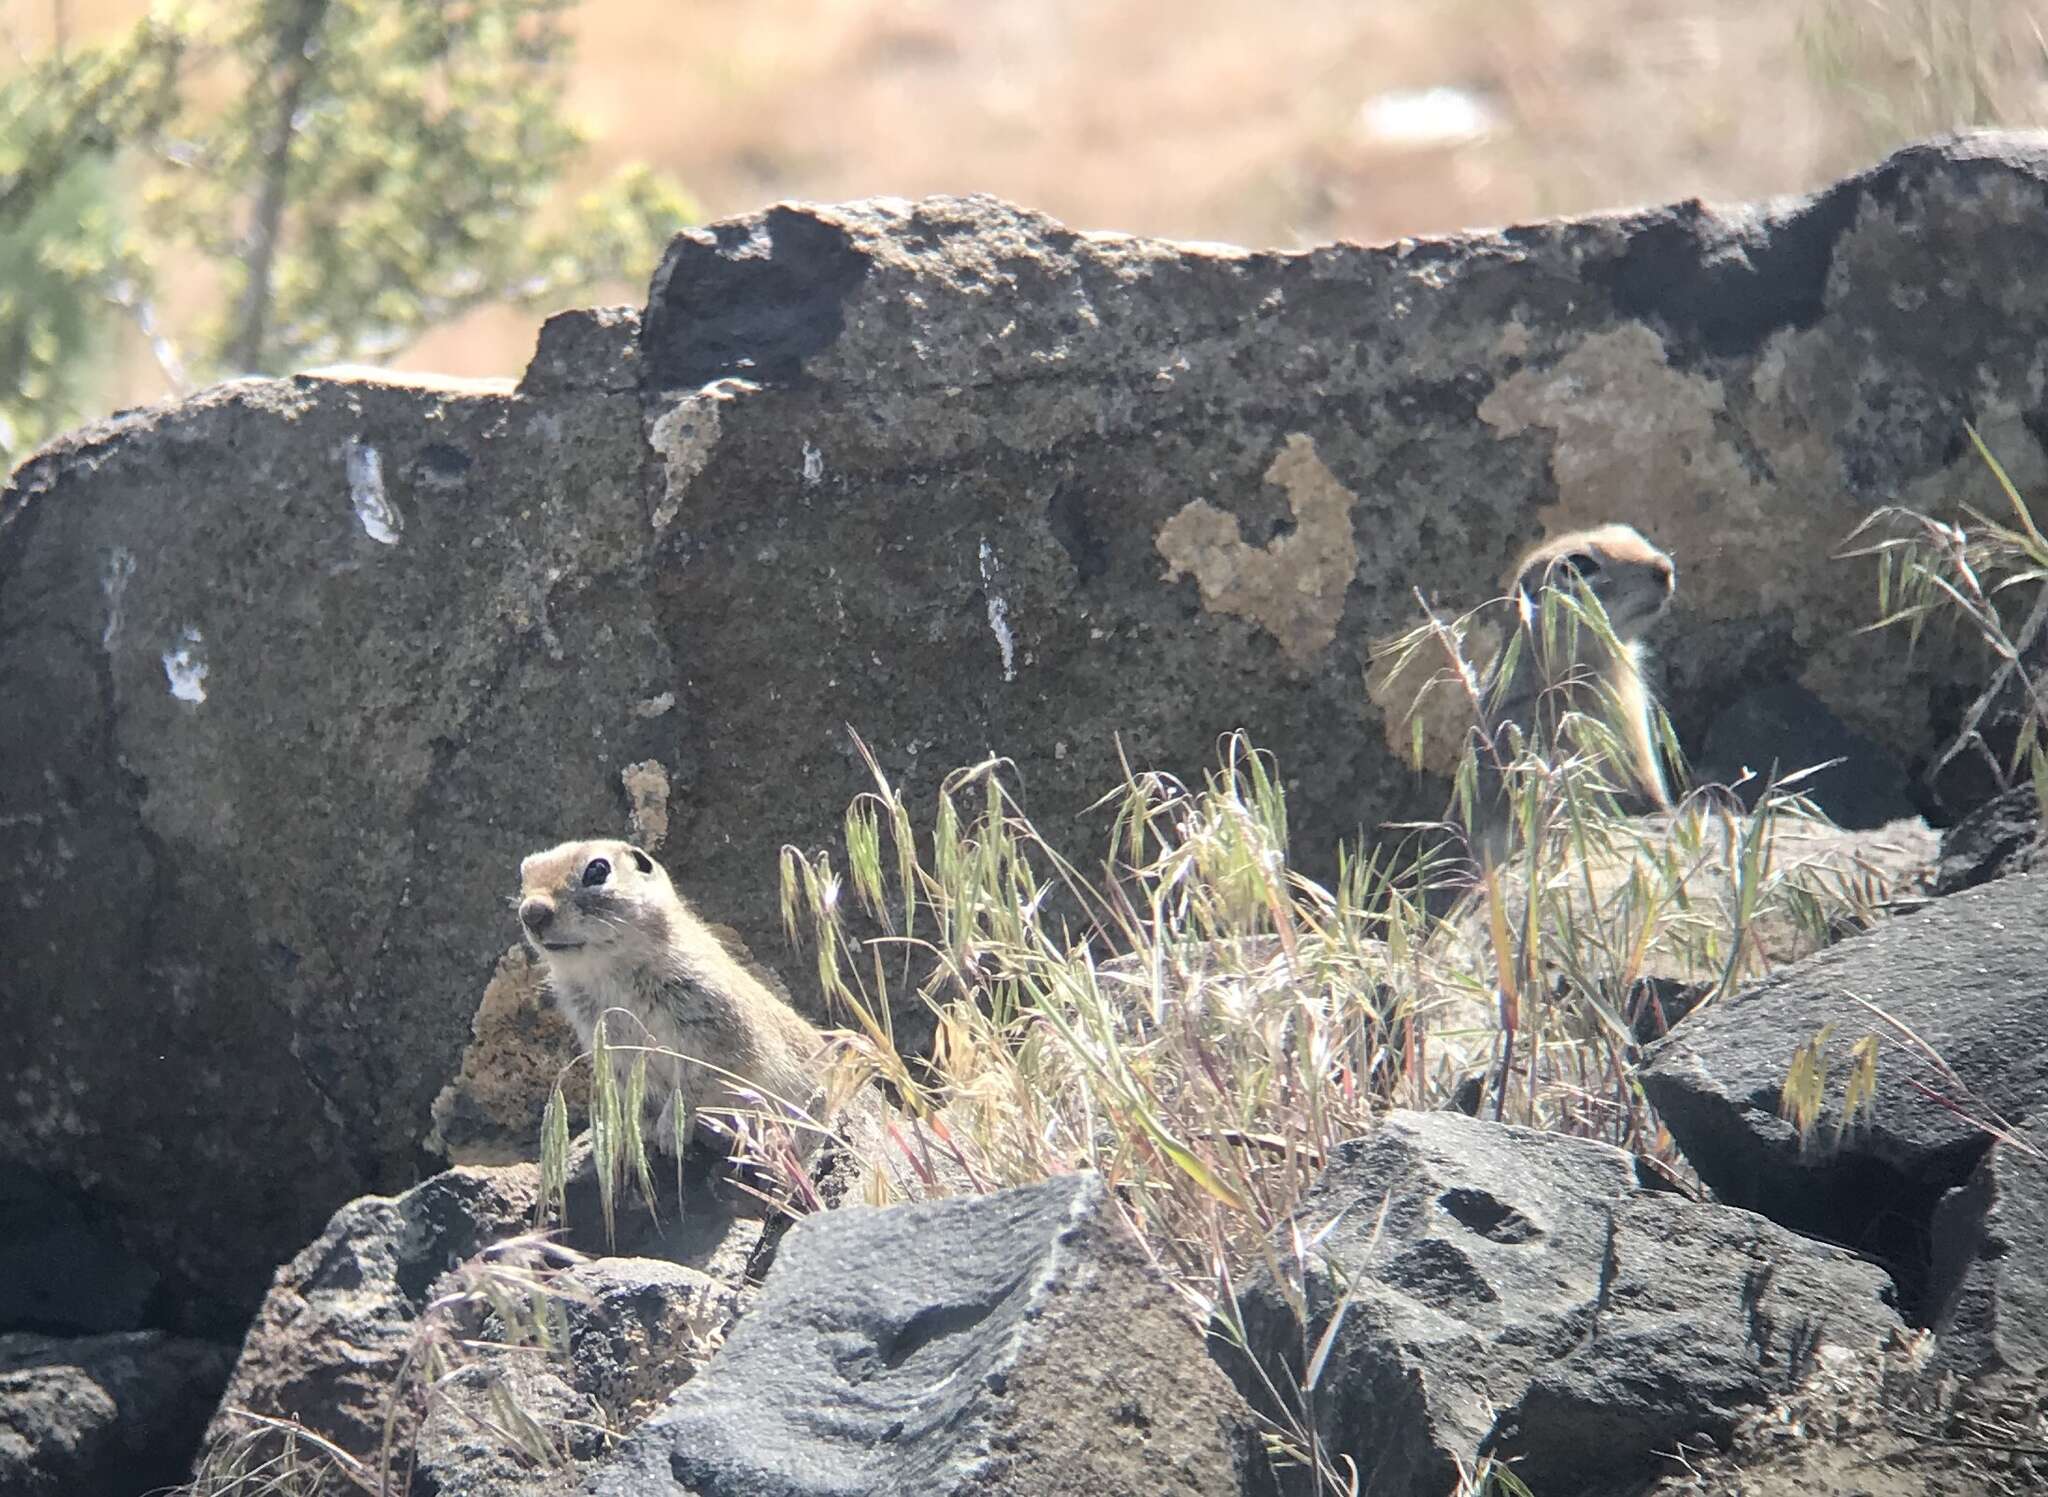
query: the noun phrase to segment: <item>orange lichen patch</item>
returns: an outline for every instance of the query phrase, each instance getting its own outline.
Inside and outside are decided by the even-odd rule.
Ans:
[[[1615,521],[1633,524],[1674,555],[1682,569],[1711,546],[1718,550],[1732,529],[1763,533],[1763,497],[1741,454],[1717,427],[1727,404],[1721,381],[1670,368],[1661,336],[1641,324],[1626,324],[1585,339],[1546,367],[1526,369],[1503,381],[1480,405],[1479,416],[1506,437],[1538,427],[1555,433],[1550,462],[1559,500],[1541,515],[1546,537]]]
[[[1447,778],[1453,773],[1473,723],[1472,692],[1485,679],[1505,637],[1506,608],[1487,609],[1466,621],[1461,649],[1472,676],[1468,684],[1458,680],[1458,666],[1441,642],[1428,639],[1413,649],[1406,648],[1410,630],[1372,641],[1365,679],[1366,696],[1380,710],[1382,731],[1389,748],[1407,762],[1416,760],[1418,723],[1420,727],[1419,767]]]
[[[629,803],[630,837],[648,852],[658,851],[667,838],[670,824],[670,780],[665,767],[658,760],[645,760],[626,766],[621,772],[621,782]]]
[[[588,1069],[562,1070],[580,1051],[573,1029],[542,997],[543,968],[519,945],[502,955],[472,1021],[472,1039],[464,1053],[457,1078],[441,1090],[432,1107],[433,1127],[426,1145],[456,1164],[505,1164],[538,1157],[542,1113],[558,1075],[562,1078],[573,1119],[580,1120],[587,1112]]]
[[[1349,512],[1357,497],[1337,480],[1318,456],[1312,438],[1300,433],[1289,435],[1264,476],[1287,494],[1297,528],[1261,548],[1245,542],[1237,518],[1201,499],[1190,502],[1161,528],[1154,545],[1168,564],[1165,582],[1193,574],[1206,609],[1248,619],[1271,633],[1293,661],[1304,664],[1332,642],[1343,612],[1346,590],[1357,569],[1358,551]]]

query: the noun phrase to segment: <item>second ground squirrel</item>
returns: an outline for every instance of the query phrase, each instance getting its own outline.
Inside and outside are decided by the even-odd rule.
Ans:
[[[1559,536],[1531,551],[1518,566],[1510,596],[1516,610],[1520,648],[1514,652],[1512,673],[1492,681],[1485,700],[1489,737],[1512,721],[1530,741],[1555,749],[1562,714],[1574,711],[1609,721],[1617,731],[1626,762],[1618,767],[1647,799],[1667,809],[1671,802],[1653,727],[1654,702],[1644,678],[1644,634],[1663,611],[1675,590],[1676,570],[1671,558],[1628,525],[1612,524]],[[1482,743],[1475,822],[1475,851],[1488,862],[1497,862],[1506,848],[1509,816],[1495,754],[1506,750],[1497,740],[1492,753]],[[1542,619],[1544,590],[1582,586],[1602,605],[1614,638],[1612,644],[1592,625],[1562,619],[1546,651]]]
[[[549,989],[587,1049],[602,1017],[610,1045],[656,1047],[648,1056],[647,1095],[653,1143],[669,1152],[690,1138],[698,1108],[750,1109],[765,1105],[784,1116],[788,1106],[807,1107],[819,1085],[818,1065],[826,1044],[824,1035],[744,968],[679,896],[662,866],[643,850],[623,841],[596,840],[564,843],[521,862],[520,924],[528,944],[546,965]],[[614,1072],[623,1088],[639,1052],[623,1051],[614,1057]]]

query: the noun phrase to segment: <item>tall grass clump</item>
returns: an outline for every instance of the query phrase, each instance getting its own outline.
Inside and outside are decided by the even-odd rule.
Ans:
[[[1633,1082],[1632,1057],[1657,980],[1691,982],[1696,1002],[1825,941],[1833,923],[1867,916],[1881,893],[1869,872],[1808,857],[1796,833],[1821,824],[1792,788],[1772,788],[1747,812],[1726,792],[1696,791],[1655,826],[1627,818],[1592,723],[1576,749],[1546,757],[1548,745],[1511,729],[1499,771],[1512,810],[1506,860],[1474,873],[1449,841],[1412,837],[1391,851],[1340,851],[1334,881],[1319,884],[1290,865],[1287,801],[1273,760],[1234,733],[1198,785],[1133,767],[1098,805],[1104,850],[1087,869],[1061,851],[1028,814],[1011,765],[994,758],[948,775],[923,823],[863,745],[873,786],[850,806],[839,855],[784,849],[781,900],[786,928],[814,954],[821,992],[848,1020],[867,1065],[905,1104],[911,1137],[953,1166],[952,1182],[989,1190],[1086,1167],[1101,1171],[1153,1255],[1206,1314],[1232,1273],[1259,1259],[1336,1143],[1369,1131],[1378,1110],[1459,1104],[1501,1119],[1596,1137],[1651,1154],[1667,1148]],[[909,1014],[924,1014],[934,1036],[924,1059],[903,1054],[895,1028]],[[1451,651],[1451,676],[1482,682],[1449,624],[1417,639]]]
[[[783,851],[781,897],[786,929],[813,954],[820,989],[853,1030],[852,1044],[904,1107],[889,1146],[942,1167],[918,1172],[937,1189],[991,1190],[1084,1168],[1100,1171],[1141,1243],[1213,1334],[1242,1337],[1234,1285],[1261,1266],[1301,1313],[1303,1387],[1270,1390],[1287,1420],[1267,1432],[1283,1458],[1308,1465],[1325,1491],[1354,1489],[1316,1436],[1314,1392],[1337,1322],[1314,1323],[1305,1286],[1320,1234],[1294,1213],[1336,1144],[1369,1132],[1385,1108],[1461,1106],[1499,1119],[1607,1140],[1669,1164],[1670,1147],[1635,1086],[1632,1065],[1656,981],[1684,974],[1698,1002],[1825,940],[1833,923],[1867,917],[1882,892],[1869,872],[1808,856],[1799,833],[1824,825],[1791,788],[1770,788],[1748,812],[1728,793],[1695,792],[1655,826],[1628,819],[1592,724],[1578,749],[1556,755],[1536,736],[1504,731],[1500,777],[1513,812],[1505,862],[1473,872],[1453,825],[1367,854],[1340,848],[1334,880],[1320,884],[1291,865],[1287,799],[1273,759],[1233,733],[1198,784],[1125,765],[1121,783],[1095,805],[1102,850],[1088,868],[1066,855],[1029,814],[1012,765],[994,757],[947,775],[923,820],[862,745],[872,787],[851,804],[838,852]],[[1450,675],[1477,683],[1489,674],[1466,659],[1455,626],[1420,639],[1451,650]],[[933,1036],[922,1058],[898,1043],[899,1025],[920,1015]],[[1468,1491],[1513,1491],[1506,1471],[1470,1472]]]
[[[2015,484],[1973,426],[1967,434],[2006,502],[2010,518],[2001,519],[1964,504],[1957,519],[1938,517],[1899,505],[1876,509],[1849,539],[1872,538],[1847,554],[1878,559],[1878,621],[1869,628],[1904,627],[1911,649],[1931,620],[1970,629],[1999,662],[1985,689],[1968,708],[1956,734],[1923,776],[1930,785],[1957,758],[1968,753],[1982,761],[2000,786],[2031,782],[2039,804],[2048,808],[2048,564],[2048,542]],[[2011,748],[2001,758],[1984,737],[1985,720],[1996,709],[2013,712],[2015,732]]]
[[[1675,1172],[1670,1144],[1635,1086],[1634,1065],[1643,1038],[1661,1032],[1656,1003],[1701,1004],[1871,918],[1887,895],[1882,876],[1843,857],[1793,780],[1756,789],[1749,809],[1726,786],[1687,791],[1660,817],[1631,817],[1620,705],[1556,665],[1557,708],[1535,725],[1502,722],[1493,702],[1514,655],[1487,659],[1478,614],[1433,618],[1395,646],[1408,663],[1425,662],[1423,692],[1452,691],[1475,723],[1455,777],[1453,816],[1368,851],[1339,846],[1333,879],[1319,883],[1294,867],[1288,801],[1274,759],[1239,731],[1197,782],[1123,764],[1120,781],[1091,808],[1098,847],[1087,859],[1070,856],[1031,814],[1014,765],[995,756],[945,777],[920,817],[866,745],[855,740],[871,782],[846,811],[839,847],[784,848],[779,903],[787,934],[807,953],[826,1006],[843,1022],[828,1091],[841,1103],[858,1086],[891,1099],[865,1134],[836,1130],[841,1146],[861,1156],[863,1200],[984,1192],[1091,1168],[1193,1316],[1225,1339],[1242,1333],[1234,1285],[1260,1267],[1301,1311],[1303,1387],[1274,1390],[1276,1450],[1313,1470],[1323,1489],[1354,1490],[1356,1477],[1323,1450],[1313,1399],[1341,1314],[1313,1324],[1306,1285],[1320,1240],[1296,1210],[1340,1143],[1367,1134],[1388,1107],[1456,1107],[1511,1122],[1617,1143]],[[592,1060],[601,1175],[649,1186],[634,1118],[644,1103],[644,1058],[613,1044]],[[1532,651],[1547,680],[1556,661],[1581,659],[1580,630],[1617,645],[1596,597],[1547,589],[1525,634],[1506,648]],[[742,1149],[794,1211],[822,1201],[796,1150]],[[1505,831],[1482,852],[1465,831],[1496,794]],[[1467,1474],[1466,1491],[1514,1491],[1511,1473],[1488,1467]],[[567,1158],[566,1113],[549,1110],[552,1154]]]

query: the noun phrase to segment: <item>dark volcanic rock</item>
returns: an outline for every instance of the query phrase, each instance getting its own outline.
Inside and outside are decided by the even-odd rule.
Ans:
[[[1600,1144],[1443,1113],[1393,1113],[1373,1137],[1342,1146],[1297,1213],[1295,1228],[1312,1247],[1303,1283],[1310,1314],[1306,1333],[1279,1286],[1256,1275],[1239,1296],[1250,1346],[1279,1389],[1299,1389],[1306,1358],[1350,1294],[1313,1396],[1316,1425],[1331,1455],[1355,1460],[1363,1490],[1392,1497],[1443,1497],[1482,1456],[1502,1461],[1536,1493],[1594,1494],[1638,1488],[1683,1437],[1725,1440],[1746,1411],[1797,1385],[1828,1346],[1873,1352],[1901,1323],[1884,1301],[1885,1276],[1841,1250],[1806,1241],[1752,1214],[1640,1189],[1629,1155]],[[1254,1399],[1261,1380],[1227,1347],[1218,1354]],[[1299,1467],[1280,1490],[1312,1491]],[[1274,1245],[1291,1257],[1289,1234]]]
[[[2040,802],[2031,783],[2008,788],[1979,807],[1943,834],[1933,892],[1943,895],[1974,887],[2011,873],[2048,865],[2048,826],[2044,826]]]
[[[0,1164],[0,1334],[16,1329],[60,1333],[92,1333],[141,1328],[158,1275],[124,1250],[119,1231],[33,1169]]]
[[[2036,1376],[2048,1371],[2048,1156],[2001,1145],[1990,1150],[1969,1180],[1945,1196],[1934,1212],[1931,1274],[1943,1365],[1975,1371],[2009,1371]]]
[[[762,1294],[710,1366],[637,1431],[616,1461],[595,1473],[588,1490],[606,1497],[777,1497],[985,1493],[1109,1497],[1239,1493],[1251,1455],[1248,1413],[1208,1358],[1172,1292],[1139,1254],[1097,1177],[1080,1175],[982,1197],[884,1208],[851,1207],[808,1218],[790,1232]]]
[[[136,1497],[183,1480],[187,1462],[226,1379],[233,1352],[228,1346],[168,1337],[159,1332],[133,1332],[67,1339],[26,1334],[0,1335],[0,1492],[12,1497]]]
[[[582,1468],[614,1447],[605,1431],[626,1431],[704,1363],[735,1312],[736,1292],[698,1271],[657,1260],[617,1257],[594,1260],[551,1280],[563,1308],[566,1356],[540,1356],[534,1347],[488,1351],[441,1383],[417,1436],[412,1489],[447,1497],[536,1497],[581,1489]],[[507,1405],[518,1408],[554,1455],[543,1463],[508,1434]],[[476,1328],[485,1341],[506,1341],[508,1329],[494,1316]]]
[[[1842,761],[1800,778],[1795,786],[1837,825],[1849,829],[1874,829],[1918,814],[1903,763],[1883,744],[1849,729],[1812,693],[1795,682],[1784,682],[1747,691],[1719,714],[1708,730],[1693,773],[1696,782],[1735,785],[1747,775],[1755,776],[1737,787],[1744,804],[1751,807],[1771,782],[1837,760]]]
[[[2020,673],[2009,672],[1996,688],[1980,691],[1978,682],[1958,681],[1936,696],[1936,708],[1944,755],[1926,775],[1927,786],[1946,822],[1958,821],[2001,795],[2010,780],[2009,769],[2030,721],[2037,715],[2026,683],[2039,683],[2048,668],[2048,630],[2037,630],[2030,640],[2022,630],[2014,642],[2019,648]],[[1974,723],[1974,732],[1960,737]],[[2040,491],[2023,490],[2028,496]]]
[[[2032,1314],[2048,1299],[2048,1240],[2036,1191],[2016,1188],[2011,1176],[2041,1167],[2037,1158],[1999,1159],[1989,1173],[1977,1173],[1993,1143],[1989,1129],[2028,1124],[2048,1101],[2048,967],[2041,937],[2048,924],[2048,875],[2020,874],[1945,899],[1796,964],[1743,993],[1692,1015],[1652,1052],[1641,1085],[1689,1161],[1720,1197],[1807,1233],[1860,1247],[1893,1271],[1909,1317],[1923,1325],[1952,1318],[1959,1295],[1971,1295],[1977,1324]],[[1781,1092],[1796,1051],[1826,1027],[1827,1097],[1809,1142],[1780,1113]],[[1844,1133],[1843,1100],[1852,1047],[1867,1035],[1879,1043],[1875,1098]],[[1943,1206],[1936,1273],[1929,1277],[1931,1222],[1943,1194],[1969,1185]],[[1982,1301],[1985,1294],[2017,1296],[2003,1316]],[[2034,1334],[2048,1339],[2048,1320],[2037,1320]]]
[[[1414,592],[1475,604],[1536,536],[1593,522],[1628,521],[1677,556],[1684,581],[1657,645],[1680,730],[1690,738],[1747,683],[1796,675],[1854,730],[1932,722],[1935,693],[1974,690],[1975,657],[1858,634],[1873,609],[1867,574],[1829,559],[1870,503],[1997,498],[1961,432],[1972,417],[2023,489],[2042,487],[2048,464],[2026,421],[2048,320],[2048,152],[2035,137],[1982,137],[1908,151],[1809,200],[1758,212],[1679,207],[1391,247],[1248,253],[1082,233],[987,199],[782,208],[679,237],[655,276],[637,345],[628,316],[583,312],[550,321],[526,383],[405,387],[329,376],[238,382],[64,438],[17,469],[0,498],[0,893],[19,933],[0,966],[0,1030],[25,1060],[0,1095],[0,1162],[32,1162],[119,1229],[126,1253],[158,1271],[171,1324],[236,1326],[284,1260],[344,1201],[408,1184],[511,922],[504,900],[519,856],[564,837],[623,829],[622,769],[652,763],[665,778],[680,885],[759,952],[779,951],[776,851],[829,836],[865,778],[844,731],[851,721],[914,804],[954,765],[1008,754],[1041,827],[1070,846],[1102,825],[1076,819],[1131,763],[1195,777],[1237,726],[1279,756],[1303,870],[1328,876],[1339,839],[1387,818],[1440,811],[1445,787],[1416,781],[1397,710],[1360,693],[1372,646],[1415,621]],[[1884,731],[1909,762],[1928,753],[1932,729]]]
[[[299,1422],[322,1439],[374,1467],[401,1370],[421,1345],[422,1322],[435,1300],[479,1285],[476,1260],[531,1229],[540,1186],[537,1166],[452,1168],[395,1198],[361,1198],[338,1211],[325,1232],[281,1269],[249,1332],[201,1454],[220,1471],[269,1455],[276,1438],[232,1410]],[[531,1413],[558,1421],[549,1438],[572,1435],[571,1456],[588,1457],[603,1448],[577,1432],[581,1426],[620,1421],[689,1376],[691,1345],[722,1330],[736,1308],[741,1280],[762,1234],[760,1221],[737,1216],[701,1175],[691,1175],[683,1202],[664,1190],[659,1221],[631,1201],[619,1204],[616,1256],[584,1264],[561,1275],[571,1365],[542,1365],[532,1352],[482,1357],[420,1423],[416,1399],[402,1400],[398,1449],[408,1453],[417,1426],[419,1467],[444,1491],[480,1491],[521,1464],[501,1431],[478,1431],[470,1416],[489,1403],[493,1383],[510,1378]],[[562,1244],[583,1252],[607,1252],[587,1149],[574,1155]],[[491,1344],[512,1339],[467,1306],[447,1308],[432,1329]],[[336,1472],[328,1471],[322,1491],[356,1490]],[[534,1255],[515,1245],[504,1261],[523,1267]]]

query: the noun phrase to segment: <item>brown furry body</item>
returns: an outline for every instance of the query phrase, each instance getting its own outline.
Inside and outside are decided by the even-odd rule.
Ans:
[[[812,1100],[824,1035],[744,968],[677,894],[665,870],[645,852],[625,842],[599,840],[564,843],[521,862],[520,919],[527,944],[546,965],[549,990],[587,1048],[602,1017],[609,1044],[655,1047],[648,1057],[647,1106],[660,1109],[650,1136],[664,1150],[690,1137],[699,1108],[805,1108]],[[613,1056],[614,1073],[623,1087],[638,1054],[631,1051]]]
[[[1672,804],[1652,724],[1654,703],[1644,678],[1644,633],[1661,614],[1676,587],[1672,559],[1627,525],[1612,524],[1560,536],[1531,551],[1518,565],[1512,589],[1522,640],[1513,674],[1495,681],[1489,691],[1487,715],[1493,726],[1514,722],[1532,739],[1555,745],[1557,722],[1569,711],[1610,718],[1621,733],[1627,762],[1620,767],[1646,798],[1663,808]],[[1543,591],[1581,586],[1599,600],[1620,650],[1589,625],[1561,629],[1546,658],[1540,626]],[[1506,814],[1497,767],[1482,750],[1478,841],[1481,856],[1496,862],[1506,842]]]

